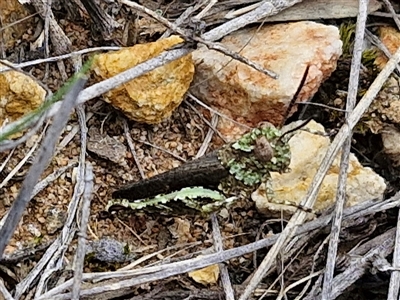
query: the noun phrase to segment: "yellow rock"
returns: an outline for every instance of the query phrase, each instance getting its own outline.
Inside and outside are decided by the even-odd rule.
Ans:
[[[32,79],[29,77],[17,71],[8,71],[0,74],[0,128],[4,125],[5,119],[9,122],[13,121],[34,110],[40,106],[43,102],[46,94],[45,90]],[[22,135],[18,134],[13,136],[14,138]]]
[[[188,273],[189,277],[190,277],[195,281],[204,285],[213,284],[217,283],[219,276],[219,265],[215,264],[202,269],[196,270]]]
[[[115,107],[120,110],[130,119],[150,124],[160,123],[164,119],[170,116],[175,109],[179,106],[183,99],[184,95],[188,89],[193,78],[194,72],[194,65],[191,58],[191,54],[169,63],[112,90],[104,95],[104,99]],[[171,37],[152,43],[137,45],[114,52],[96,56],[92,67],[99,78],[103,79],[109,78],[134,66],[147,60],[155,57],[164,51],[183,41],[182,39],[176,36]]]

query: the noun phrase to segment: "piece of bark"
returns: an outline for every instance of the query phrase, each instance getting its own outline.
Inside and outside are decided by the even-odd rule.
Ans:
[[[101,34],[104,40],[109,40],[113,38],[113,34],[115,30],[122,26],[105,12],[103,8],[100,7],[100,0],[82,0],[82,3],[96,26],[98,30]]]
[[[35,9],[43,20],[46,20],[47,16],[49,19],[49,28],[50,38],[53,46],[54,54],[59,55],[65,54],[71,52],[72,44],[68,37],[66,36],[64,32],[55,19],[54,15],[50,7],[50,11],[46,15],[47,9],[47,3],[43,0],[32,0],[31,2]]]
[[[188,162],[178,167],[145,180],[131,183],[121,187],[112,194],[112,198],[122,198],[131,200],[135,200],[153,197],[157,195],[171,192],[186,187],[200,186],[211,187],[216,187],[222,178],[228,176],[228,170],[224,168],[219,160],[216,152],[212,152],[204,157]]]

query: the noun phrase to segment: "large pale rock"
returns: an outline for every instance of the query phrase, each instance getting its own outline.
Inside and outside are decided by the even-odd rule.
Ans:
[[[194,67],[190,54],[180,59],[171,62],[112,90],[104,95],[104,99],[115,107],[120,110],[129,118],[136,121],[151,124],[159,123],[164,119],[169,117],[172,113],[180,104],[193,79]],[[170,37],[153,43],[135,45],[135,46],[123,49],[119,51],[103,54],[96,56],[92,68],[100,79],[106,79],[135,66],[147,60],[155,57],[164,51],[184,41],[175,35]]]
[[[0,74],[0,127],[23,116],[39,107],[44,101],[46,94],[45,90],[31,78],[17,71],[7,71]],[[13,138],[21,136],[21,134],[14,134]]]
[[[271,199],[268,199],[265,194],[265,188],[261,187],[253,193],[252,198],[256,203],[256,207],[263,213],[271,215],[281,215],[281,210],[286,215],[292,214],[297,208],[297,206],[306,195],[310,184],[324,157],[327,149],[330,145],[330,141],[328,137],[304,131],[297,131],[295,135],[289,140],[292,156],[291,162],[289,166],[290,172],[284,174],[272,173],[271,186],[275,196]],[[350,158],[346,194],[346,206],[352,206],[364,201],[383,196],[386,186],[383,178],[378,175],[371,169],[360,164],[355,156],[351,153]],[[340,169],[340,155],[338,155],[328,172],[323,182],[315,204],[313,208],[313,212],[319,213],[334,204],[336,195],[338,176]],[[306,127],[311,131],[315,131],[324,132],[324,128],[318,123],[311,121]]]
[[[342,44],[337,27],[320,24],[313,22],[296,22],[262,27],[259,31],[255,28],[240,30],[224,38],[221,43],[231,50],[240,52],[240,54],[266,68],[275,72],[279,75],[279,79],[275,80],[257,71],[218,52],[202,48],[193,53],[193,58],[196,63],[196,72],[193,87],[193,91],[195,95],[237,120],[253,126],[262,121],[268,121],[278,126],[283,119],[288,106],[297,90],[304,75],[307,66],[309,66],[308,76],[297,101],[304,101],[312,97],[322,82],[335,70],[337,60],[342,51]],[[230,129],[220,128],[225,133],[229,133]]]

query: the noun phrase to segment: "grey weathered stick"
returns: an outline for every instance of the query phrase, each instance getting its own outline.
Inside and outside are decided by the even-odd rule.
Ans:
[[[151,281],[163,279],[172,276],[208,266],[217,263],[223,262],[228,260],[272,245],[276,242],[280,235],[278,234],[271,237],[243,246],[233,249],[226,250],[222,252],[208,255],[202,259],[192,259],[185,261],[163,265],[158,267],[149,267],[138,270],[119,272],[93,273],[83,274],[83,280],[111,279],[115,280],[117,277],[120,281],[119,285],[107,284],[103,282],[102,287],[98,286],[81,291],[81,296],[86,295],[93,295],[97,293],[101,293],[107,290],[128,287],[138,284],[143,284]],[[360,217],[389,209],[400,205],[400,192],[391,198],[382,202],[374,200],[361,203],[353,207],[346,208],[344,213],[345,219],[356,219]],[[322,228],[329,224],[332,216],[328,215],[303,225],[295,229],[295,235],[305,234],[310,231],[318,228]],[[56,299],[69,299],[70,294],[59,295],[66,289],[70,288],[72,284],[72,279],[58,286],[39,297],[37,300],[46,300],[54,297],[59,294]],[[145,274],[154,274],[158,279],[151,278],[150,280]],[[124,278],[131,278],[126,280],[121,281]],[[138,276],[134,278],[129,277]]]
[[[310,186],[306,196],[299,204],[303,207],[313,207],[325,175],[329,169],[339,150],[347,137],[358,121],[374,99],[387,79],[393,71],[400,60],[400,48],[399,48],[373,82],[368,90],[348,118],[347,123],[343,125],[328,149],[326,154]],[[273,264],[277,255],[292,237],[295,231],[296,227],[302,224],[307,216],[307,212],[303,210],[298,209],[292,217],[277,241],[268,253],[248,284],[245,290],[239,299],[242,300],[247,300]]]
[[[6,61],[0,60],[0,73],[2,73],[8,71],[13,68],[15,69],[19,69],[44,63],[56,62],[61,60],[68,59],[74,56],[80,56],[84,54],[95,52],[104,51],[116,51],[121,49],[121,47],[111,46],[105,46],[103,47],[98,47],[83,49],[78,51],[74,51],[67,54],[52,57],[41,59],[33,60],[16,64],[11,63],[7,61],[8,64],[11,64],[12,68],[5,66],[1,65]]]
[[[349,134],[343,146],[341,158],[340,171],[336,197],[336,201],[332,224],[328,250],[326,266],[323,283],[322,296],[325,299],[329,299],[331,294],[332,284],[336,262],[336,258],[342,219],[344,206],[346,198],[346,190],[347,176],[352,138],[352,134]],[[352,110],[353,110],[356,103],[359,80],[359,74],[363,49],[365,25],[366,25],[368,0],[359,0],[359,11],[356,28],[354,48],[349,79],[349,83],[346,106],[346,119]]]
[[[54,254],[60,247],[60,238],[58,237],[50,246],[46,251],[39,261],[23,280],[17,284],[14,295],[16,299],[18,299],[28,290],[32,283],[32,282],[36,280],[39,275],[48,263],[51,258]]]
[[[392,56],[390,52],[386,46],[381,42],[379,38],[372,33],[372,32],[367,29],[365,30],[365,34],[368,40],[380,50],[384,53],[386,57],[390,59]],[[400,73],[400,66],[397,65],[396,68],[397,72]]]
[[[59,113],[54,119],[52,124],[49,128],[45,138],[33,165],[30,169],[22,185],[21,189],[10,210],[4,225],[0,230],[0,254],[2,257],[4,250],[21,218],[25,209],[29,202],[34,187],[43,171],[44,171],[50,160],[54,151],[56,143],[60,133],[68,120],[71,111],[75,104],[77,96],[84,86],[87,80],[86,78],[80,77],[71,88],[71,90],[66,94]]]
[[[85,186],[84,193],[82,198],[81,221],[80,231],[78,241],[78,246],[75,258],[74,268],[75,272],[74,277],[72,293],[72,300],[79,300],[79,296],[82,278],[83,268],[86,251],[86,241],[87,237],[86,232],[87,230],[90,212],[90,206],[94,179],[93,174],[93,169],[92,165],[88,162],[86,162],[85,175]]]
[[[234,292],[229,276],[229,274],[228,269],[226,265],[220,263],[219,266],[221,273],[221,280],[225,293],[225,299],[228,300],[233,300],[235,299]],[[215,212],[211,215],[211,219],[213,232],[214,245],[216,252],[220,252],[223,251],[223,244],[222,237],[219,226],[218,219]]]
[[[1,299],[8,300],[14,300],[14,299],[9,292],[5,286],[3,280],[0,280],[0,293],[3,298]]]
[[[350,266],[346,270],[335,277],[332,283],[333,286],[332,291],[330,298],[323,298],[320,296],[313,299],[313,300],[326,299],[335,299],[342,294],[342,293],[362,276],[370,266],[370,263],[374,256],[388,257],[393,251],[395,235],[395,229],[391,229],[386,232],[370,241],[368,242],[373,243],[375,239],[380,239],[380,243],[376,246],[370,250],[362,257],[357,258],[351,261]]]
[[[32,199],[34,197],[45,188],[51,183],[53,182],[68,170],[76,166],[78,162],[73,162],[65,166],[60,168],[56,170],[38,183],[36,184],[31,196]]]
[[[202,157],[206,152],[208,148],[213,136],[215,131],[216,131],[216,127],[218,123],[218,115],[214,114],[212,114],[212,117],[211,122],[209,122],[205,124],[209,125],[209,129],[200,148],[195,156],[195,159]]]
[[[307,296],[302,299],[307,300],[328,300],[335,299],[356,281],[362,277],[367,271],[371,269],[371,261],[373,261],[375,256],[381,257],[385,257],[391,254],[393,250],[395,231],[394,227],[380,235],[366,242],[350,254],[343,254],[343,256],[351,256],[352,259],[350,260],[348,265],[344,271],[336,276],[332,282],[332,292],[330,298],[322,298],[321,294],[318,291],[320,283],[316,282],[311,292]]]
[[[175,32],[181,36],[188,41],[193,41],[197,43],[203,44],[209,48],[222,53],[234,59],[246,64],[254,69],[263,73],[275,79],[277,78],[277,75],[273,72],[253,62],[237,53],[230,50],[222,45],[208,41],[202,38],[198,37],[191,32],[187,30],[181,28],[170,22],[165,18],[161,16],[155,12],[143,6],[131,1],[127,0],[119,0],[124,4],[141,12],[145,13]]]
[[[56,54],[64,54],[69,52],[72,47],[72,44],[68,37],[65,34],[62,29],[58,24],[51,9],[47,10],[47,5],[48,7],[47,1],[43,0],[32,0],[31,3],[42,18],[42,19],[46,20],[46,14],[48,11],[49,24],[49,28],[50,38],[52,42],[54,49],[53,49]]]
[[[124,133],[133,157],[135,162],[137,166],[142,179],[146,179],[143,169],[139,160],[136,153],[135,148],[131,135],[130,135],[128,123],[126,119],[124,117],[123,121]]]
[[[218,27],[202,35],[202,39],[209,41],[214,41],[218,40],[232,32],[244,27],[245,26],[263,19],[268,16],[274,15],[287,8],[292,6],[297,3],[302,2],[302,0],[266,0],[261,3],[261,5],[252,11],[225,23]]]
[[[43,270],[35,291],[35,298],[39,297],[45,289],[49,278],[63,266],[64,256],[69,244],[71,243],[75,235],[76,230],[75,219],[79,203],[84,192],[85,184],[84,177],[85,159],[87,140],[87,131],[85,112],[85,108],[81,105],[76,107],[76,111],[80,128],[80,133],[81,150],[79,154],[79,162],[77,170],[76,181],[73,194],[68,207],[68,215],[61,232],[55,242],[58,244],[58,248],[50,258],[48,263]],[[21,296],[24,292],[22,289],[18,291]]]
[[[400,31],[400,20],[396,13],[396,12],[393,7],[390,1],[388,0],[383,0],[384,3],[387,8],[392,16],[392,17],[398,28]]]
[[[387,300],[393,300],[398,299],[399,295],[400,283],[400,272],[398,268],[400,267],[400,213],[400,209],[398,212],[397,226],[396,231],[395,244],[393,256],[392,265],[394,269],[391,274],[389,285]]]
[[[331,19],[341,19],[345,18],[356,17],[358,13],[358,0],[307,0],[283,11],[276,15],[266,18],[265,22],[282,22],[306,20],[308,21],[312,20]],[[379,0],[370,0],[368,10],[369,13],[374,12],[383,7]],[[225,17],[229,19],[230,16],[235,14],[235,11],[228,13]]]

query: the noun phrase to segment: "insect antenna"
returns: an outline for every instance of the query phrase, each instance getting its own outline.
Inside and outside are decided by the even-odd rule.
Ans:
[[[307,66],[304,73],[299,85],[292,99],[289,104],[281,123],[279,127],[282,128],[295,104],[297,104],[296,101],[305,83],[308,76],[309,70],[309,65],[307,65]]]

